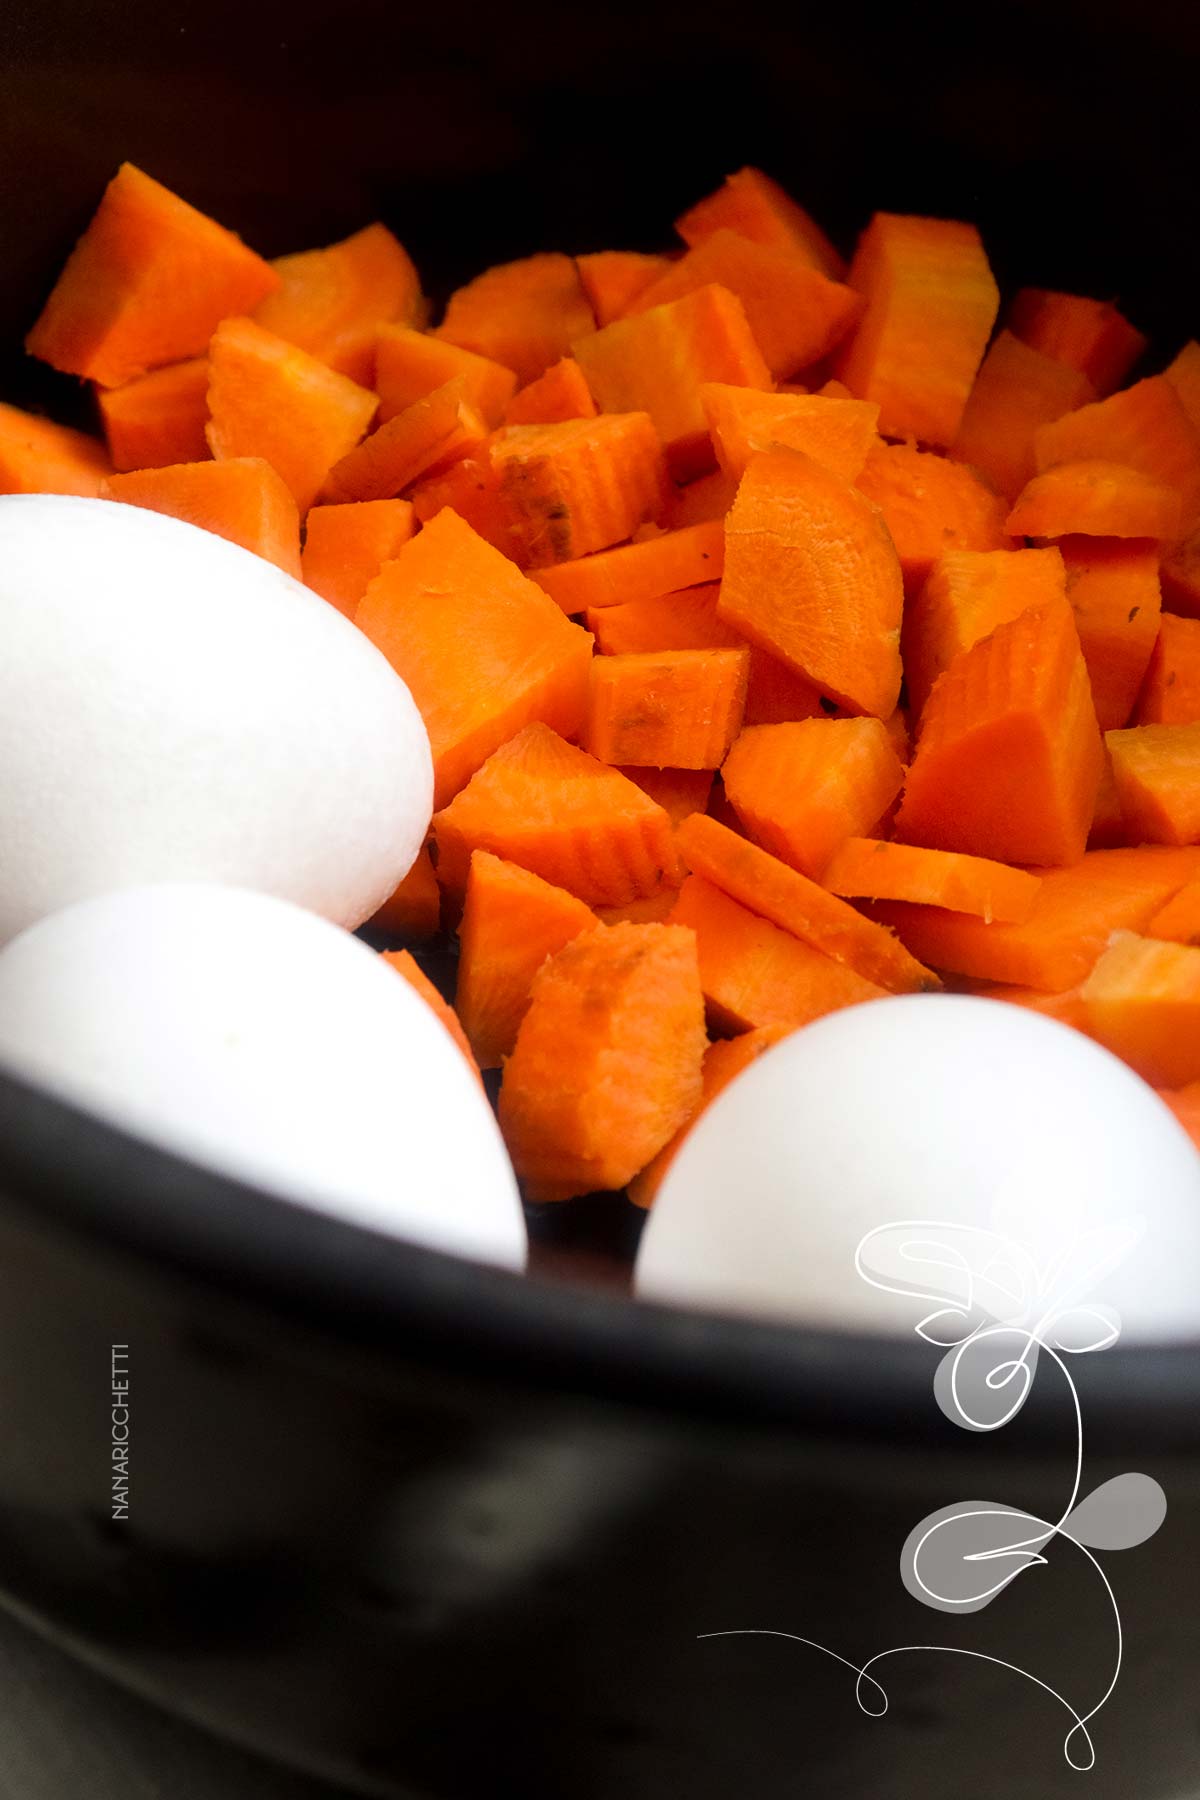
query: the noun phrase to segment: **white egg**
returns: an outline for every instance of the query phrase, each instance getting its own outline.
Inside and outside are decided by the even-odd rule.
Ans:
[[[370,915],[408,870],[425,835],[433,802],[429,740],[407,688],[376,648],[337,610],[268,562],[204,530],[146,510],[107,501],[51,496],[0,497],[0,942],[44,914],[90,894],[149,880],[220,880],[280,895],[351,928]]]
[[[703,1114],[669,1169],[646,1226],[638,1256],[636,1287],[641,1296],[796,1319],[826,1327],[909,1333],[938,1306],[972,1297],[995,1310],[997,1283],[1030,1291],[1033,1309],[1092,1295],[1121,1314],[1123,1340],[1200,1336],[1200,1155],[1154,1091],[1109,1053],[1055,1021],[1014,1006],[977,998],[938,995],[886,999],[838,1012],[785,1039],[744,1071]]]
[[[211,1168],[247,1180],[290,1200],[393,1235],[515,1269],[524,1265],[527,1238],[515,1180],[497,1125],[473,1070],[441,1022],[403,977],[351,934],[285,901],[231,887],[185,883],[140,887],[82,901],[29,927],[0,952],[0,1063],[117,1125]]]

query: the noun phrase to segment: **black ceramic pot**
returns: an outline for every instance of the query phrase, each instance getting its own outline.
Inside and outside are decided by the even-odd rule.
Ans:
[[[1117,1347],[1077,1362],[1087,1488],[1130,1468],[1155,1477],[1169,1500],[1165,1525],[1141,1547],[1089,1560],[1061,1539],[984,1612],[952,1617],[918,1604],[899,1579],[900,1550],[916,1521],[965,1495],[1059,1519],[1074,1478],[1075,1429],[1065,1388],[1043,1377],[1015,1423],[989,1436],[955,1429],[933,1404],[934,1350],[666,1312],[547,1275],[520,1282],[310,1217],[137,1144],[9,1081],[0,1081],[0,1582],[7,1603],[116,1678],[231,1737],[367,1792],[429,1800],[726,1800],[731,1793],[892,1800],[1088,1794],[1156,1800],[1200,1790],[1200,1355]],[[745,160],[772,169],[847,243],[875,205],[977,218],[1000,276],[1117,295],[1167,352],[1195,329],[1200,253],[1194,229],[1196,16],[1112,0],[959,10],[952,22],[910,8],[778,17],[760,5],[569,10],[538,0],[483,12],[376,3],[260,9],[228,0],[11,0],[0,20],[0,345],[17,346],[58,264],[120,158],[136,160],[270,254],[330,239],[380,215],[399,231],[438,291],[490,260],[543,247],[656,246],[676,212]],[[130,1518],[110,1519],[111,1345],[127,1345],[131,1405]],[[11,352],[0,351],[3,396],[70,409],[79,397]],[[1092,1772],[1069,1767],[1063,1739],[1114,1682],[1090,1728]],[[920,1645],[872,1666],[891,1704],[854,1670],[889,1648]]]

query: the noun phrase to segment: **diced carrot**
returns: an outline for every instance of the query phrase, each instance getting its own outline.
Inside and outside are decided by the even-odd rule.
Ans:
[[[602,763],[715,770],[723,761],[741,726],[747,685],[749,654],[745,648],[606,655],[593,659],[588,710],[582,736],[584,747]]]
[[[278,274],[238,238],[127,162],[107,186],[95,216],[72,252],[25,344],[28,351],[62,371],[114,388],[156,367],[202,354],[221,319],[249,311],[280,284]]]
[[[471,858],[462,917],[458,929],[460,953],[455,1003],[458,1014],[480,1068],[497,1068],[512,1050],[528,1004],[533,980],[543,963],[583,931],[594,929],[597,917],[581,900],[529,871],[478,849]]]
[[[744,726],[750,726],[786,723],[827,716],[832,702],[826,703],[819,689],[780,660],[752,644]],[[720,620],[718,595],[718,625]]]
[[[607,925],[630,923],[665,923],[669,918],[677,901],[679,888],[677,883],[664,880],[651,894],[619,906],[598,906],[594,909],[598,920]]]
[[[1160,619],[1157,639],[1149,662],[1138,705],[1137,724],[1182,724],[1200,722],[1200,620],[1179,618],[1165,612]]]
[[[683,529],[692,525],[724,518],[733,503],[739,481],[718,469],[699,477],[684,487],[675,489],[671,493],[663,519],[665,526],[671,530]]]
[[[908,772],[896,829],[899,838],[928,847],[959,851],[1007,862],[1053,865],[1076,862],[1084,853],[1103,767],[1103,747],[1073,615],[1064,600],[1026,610],[960,655],[938,679],[923,710],[916,755]]]
[[[471,453],[461,457],[440,473],[423,478],[412,486],[410,492],[415,517],[419,523],[426,523],[447,507],[454,511],[482,537],[521,567],[526,567],[528,559],[521,533],[521,520],[501,497],[498,475],[491,465],[491,442],[488,438]]]
[[[1197,527],[1175,545],[1166,547],[1160,569],[1161,588],[1164,607],[1172,613],[1192,618],[1200,618],[1200,527]]]
[[[205,429],[208,418],[208,359],[195,358],[158,369],[116,388],[96,390],[98,406],[114,468],[121,472],[202,460],[209,455]]]
[[[625,1185],[667,1143],[700,1103],[702,1062],[706,1041],[695,941],[689,932],[664,924],[621,924],[578,935],[544,966],[534,980],[530,1002],[504,1070],[498,1116],[518,1176],[529,1199],[547,1201]]]
[[[489,459],[498,479],[500,499],[518,521],[528,566],[537,568],[601,551],[630,537],[636,526],[662,508],[665,486],[661,447],[648,414],[635,412],[547,424],[505,427],[493,440]]]
[[[879,429],[886,435],[944,448],[954,441],[997,314],[999,295],[977,230],[968,224],[878,212],[861,237],[848,276],[849,284],[864,295],[867,307],[857,330],[835,359],[834,372],[857,396],[880,404]]]
[[[1096,391],[1084,375],[1022,342],[1006,329],[997,335],[980,367],[950,451],[955,460],[975,467],[1004,495],[1013,500],[1035,473],[1034,434],[1038,428],[1097,398]]]
[[[1035,456],[1040,472],[1066,462],[1097,458],[1125,464],[1178,493],[1182,509],[1181,533],[1188,533],[1200,519],[1200,432],[1191,422],[1172,384],[1162,376],[1154,376],[1041,427],[1035,435]]]
[[[482,1078],[465,1034],[454,1010],[444,999],[434,984],[407,950],[381,952],[382,959],[419,994],[452,1038],[482,1085]]]
[[[1200,881],[1194,881],[1182,888],[1145,926],[1145,937],[1192,945],[1200,945]]]
[[[0,402],[0,494],[53,493],[95,498],[112,467],[104,446],[88,435]]]
[[[1045,870],[1030,916],[1021,924],[986,923],[978,917],[934,907],[896,902],[877,902],[871,915],[892,926],[915,955],[934,968],[984,980],[1030,987],[1055,995],[1077,986],[1090,971],[1114,930],[1140,931],[1169,898],[1187,882],[1200,878],[1200,851],[1149,847],[1090,850],[1082,861],[1069,868]]]
[[[754,242],[792,254],[832,279],[841,280],[846,270],[844,261],[819,225],[778,183],[756,168],[746,167],[727,177],[720,188],[691,207],[675,223],[675,230],[689,247],[697,247],[718,231],[729,230]]]
[[[782,380],[823,359],[855,324],[863,309],[862,297],[851,288],[832,280],[790,250],[781,250],[755,242],[728,229],[718,229],[689,251],[634,300],[625,316],[634,316],[716,283],[741,300],[750,329],[773,377]]]
[[[422,846],[411,868],[369,922],[373,929],[415,941],[426,940],[436,935],[440,921],[440,891],[428,846]]]
[[[572,345],[574,354],[599,405],[607,412],[648,411],[664,444],[674,478],[688,480],[712,466],[713,456],[700,398],[700,385],[712,381],[765,389],[771,386],[771,374],[755,341],[740,300],[722,286],[710,285],[663,305],[617,321]]]
[[[1093,537],[1173,540],[1180,530],[1180,500],[1177,491],[1130,467],[1098,459],[1059,463],[1031,479],[1016,500],[1006,522],[1006,530],[1016,536],[1057,539],[1072,533]]]
[[[101,497],[173,516],[225,538],[277,565],[294,578],[301,579],[299,516],[293,497],[277,472],[264,459],[248,457],[170,466],[112,475],[101,487]]]
[[[1147,347],[1147,340],[1109,303],[1060,292],[1026,288],[1016,294],[1007,323],[1013,334],[1029,346],[1084,375],[1099,395],[1107,395],[1119,386]]]
[[[870,834],[901,789],[904,771],[884,725],[878,719],[820,719],[747,728],[733,747],[721,773],[727,794],[750,836],[764,848],[812,879],[818,879],[839,845],[849,837]]]
[[[1200,1079],[1200,948],[1142,938],[1132,933],[1117,933],[1080,989],[1091,1035],[1154,1085],[1176,1089]]]
[[[723,522],[719,520],[661,534],[647,540],[538,570],[534,578],[567,614],[627,604],[714,581],[721,576],[724,565],[725,534]]]
[[[587,629],[593,633],[598,651],[606,656],[643,652],[736,648],[743,642],[739,634],[717,617],[719,584],[714,582],[620,605],[591,608],[584,617]]]
[[[645,1210],[652,1206],[667,1172],[690,1130],[713,1100],[747,1067],[769,1048],[789,1034],[784,1027],[770,1026],[746,1032],[735,1038],[718,1040],[709,1044],[703,1060],[701,1098],[696,1111],[669,1142],[628,1185],[628,1197],[633,1204]]]
[[[901,675],[899,636],[903,598],[901,570],[881,513],[860,491],[798,451],[774,451],[752,457],[725,525],[726,561],[718,612],[727,622],[839,703],[854,710],[886,717],[897,704]]]
[[[561,359],[536,380],[521,390],[509,403],[505,415],[505,422],[509,424],[544,424],[579,418],[595,418],[597,407],[577,362],[569,356]]]
[[[1013,547],[1005,529],[1006,501],[989,489],[968,467],[908,445],[882,445],[870,448],[856,485],[881,511],[899,558],[906,594],[913,595],[925,581],[939,556],[951,549],[986,551]]]
[[[696,935],[702,989],[715,1029],[731,1034],[766,1026],[778,1026],[790,1030],[843,1007],[884,996],[885,990],[742,905],[695,873],[685,880],[671,917],[672,924],[688,926]]]
[[[573,259],[560,253],[543,253],[489,268],[451,295],[442,324],[437,328],[437,336],[505,365],[516,373],[521,387],[537,379],[550,365],[569,352],[573,342],[594,329],[594,317]]]
[[[701,399],[715,452],[722,471],[739,482],[753,453],[779,448],[801,450],[840,478],[853,483],[860,474],[871,446],[877,442],[878,407],[873,402],[773,393],[712,383],[701,386]]]
[[[666,256],[630,251],[602,251],[584,254],[575,259],[585,294],[593,312],[597,328],[602,328],[623,316],[634,298],[670,267]]]
[[[966,985],[965,991],[981,997],[1018,1005],[1089,1035],[1086,1011],[1077,987],[1060,994],[1046,994],[1032,988],[981,983]]]
[[[676,845],[685,867],[745,907],[889,992],[927,991],[939,985],[936,976],[920,965],[892,933],[865,917],[840,898],[714,819],[697,812],[677,827]]]
[[[315,506],[308,512],[302,558],[303,582],[352,619],[369,586],[385,562],[394,558],[414,533],[413,508],[408,501],[395,499],[351,504]]]
[[[378,647],[407,684],[428,730],[434,763],[435,806],[444,807],[488,758],[527,724],[537,720],[568,736],[577,732],[586,715],[591,646],[589,635],[570,623],[530,580],[448,509],[401,548],[372,581],[356,614],[356,624]]]
[[[387,422],[455,379],[462,377],[461,397],[477,411],[490,429],[498,425],[517,388],[516,374],[501,364],[406,325],[384,325],[376,335],[373,385],[379,396],[379,423]]]
[[[1129,839],[1112,769],[1111,757],[1105,747],[1101,777],[1088,838],[1088,850],[1128,846]]]
[[[302,516],[309,510],[328,472],[359,442],[376,412],[376,396],[329,368],[325,363],[247,318],[229,318],[219,326],[210,343],[207,441],[215,458],[262,457],[276,469],[292,493]]]
[[[1065,567],[1060,549],[1053,548],[981,551],[954,549],[943,553],[905,611],[901,638],[906,688],[911,706],[919,715],[938,676],[966,649],[1031,606],[1044,605],[1065,595]]]
[[[481,847],[534,871],[593,905],[622,905],[655,892],[674,859],[672,826],[668,814],[623,774],[569,744],[544,724],[534,723],[499,748],[434,821],[439,881],[453,892],[465,888],[470,852]]]
[[[1072,606],[1089,675],[1098,722],[1102,731],[1124,726],[1130,719],[1156,642],[1161,614],[1157,546],[1152,542],[1091,537],[1065,538],[1059,543],[1066,571],[1066,594]]]
[[[460,375],[393,417],[340,459],[328,471],[320,497],[325,503],[338,504],[394,498],[422,478],[438,473],[482,444],[488,432],[481,414],[465,399]]]
[[[675,828],[694,813],[704,813],[709,801],[714,779],[712,771],[674,768],[628,767],[622,771],[667,812]]]
[[[304,349],[363,387],[373,387],[375,347],[380,328],[393,320],[409,326],[423,323],[426,309],[416,269],[402,245],[387,228],[377,222],[328,247],[292,254],[276,259],[273,265],[281,284],[255,311],[256,321],[266,329]]]
[[[1159,1095],[1191,1138],[1197,1149],[1200,1150],[1200,1082],[1194,1082],[1181,1089],[1173,1090],[1159,1090]]]
[[[834,854],[821,880],[833,894],[854,898],[894,899],[978,915],[987,922],[1021,923],[1028,918],[1040,886],[1040,877],[985,858],[854,836],[846,840]]]
[[[1195,340],[1189,340],[1163,372],[1164,376],[1171,384],[1194,425],[1200,430],[1200,344]]]
[[[1131,729],[1108,731],[1105,740],[1111,757],[1118,795],[1129,832],[1143,842],[1182,846],[1200,842],[1200,723],[1143,725]]]

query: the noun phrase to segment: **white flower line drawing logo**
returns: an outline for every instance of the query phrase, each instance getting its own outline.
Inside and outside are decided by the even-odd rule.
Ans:
[[[1166,1496],[1154,1479],[1134,1471],[1114,1477],[1079,1500],[1083,1467],[1082,1410],[1066,1357],[1104,1350],[1119,1336],[1120,1320],[1113,1308],[1085,1300],[1094,1283],[1122,1262],[1143,1235],[1143,1220],[1137,1216],[1087,1233],[1051,1266],[1043,1269],[1025,1247],[994,1231],[942,1221],[897,1221],[866,1232],[855,1252],[855,1270],[868,1285],[933,1306],[914,1327],[920,1338],[945,1351],[934,1376],[934,1399],[949,1419],[966,1430],[993,1431],[1012,1421],[1031,1389],[1041,1351],[1060,1371],[1071,1399],[1075,1434],[1075,1466],[1070,1498],[1054,1523],[1013,1507],[986,1502],[957,1502],[937,1509],[912,1528],[900,1553],[900,1572],[906,1591],[934,1610],[960,1614],[979,1611],[1028,1568],[1048,1564],[1043,1552],[1056,1537],[1074,1546],[1090,1562],[1105,1590],[1116,1629],[1113,1673],[1102,1696],[1082,1715],[1059,1691],[1018,1664],[957,1645],[900,1644],[876,1653],[860,1666],[813,1639],[782,1631],[743,1629],[698,1634],[703,1639],[746,1635],[779,1637],[817,1650],[856,1672],[855,1697],[862,1712],[880,1718],[888,1711],[888,1694],[869,1670],[887,1658],[914,1652],[940,1652],[993,1663],[1035,1684],[1061,1705],[1073,1720],[1062,1744],[1068,1766],[1086,1772],[1096,1761],[1088,1726],[1111,1697],[1120,1675],[1123,1653],[1122,1620],[1111,1585],[1092,1550],[1130,1548],[1151,1538],[1166,1517]]]

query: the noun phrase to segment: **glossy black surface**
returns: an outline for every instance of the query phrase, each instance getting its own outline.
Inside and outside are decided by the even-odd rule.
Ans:
[[[698,1634],[749,1626],[800,1634],[858,1663],[889,1645],[935,1642],[981,1649],[1033,1671],[1086,1712],[1111,1677],[1115,1621],[1093,1572],[1064,1546],[979,1617],[943,1620],[903,1592],[896,1558],[911,1525],[938,1504],[975,1495],[1057,1516],[1070,1490],[1073,1450],[1066,1396],[1041,1379],[1022,1420],[994,1438],[953,1431],[932,1404],[934,1351],[670,1314],[563,1276],[600,1274],[629,1223],[603,1204],[539,1221],[541,1277],[526,1283],[376,1240],[219,1181],[0,1081],[0,1585],[13,1605],[98,1665],[167,1706],[316,1773],[413,1800],[651,1800],[818,1792],[832,1800],[1089,1794],[1163,1800],[1200,1784],[1200,1515],[1196,1352],[1112,1350],[1079,1363],[1089,1485],[1131,1466],[1157,1476],[1169,1495],[1168,1523],[1147,1545],[1106,1560],[1124,1621],[1124,1670],[1094,1729],[1098,1766],[1082,1777],[1061,1759],[1068,1715],[1030,1680],[968,1658],[920,1653],[891,1662],[885,1720],[858,1712],[852,1673],[808,1647],[764,1638],[698,1642]],[[874,205],[978,217],[1001,276],[1120,295],[1165,356],[1194,328],[1200,256],[1192,229],[1197,22],[1157,6],[1011,6],[942,21],[919,12],[774,16],[761,7],[622,7],[597,15],[537,3],[478,13],[388,6],[60,5],[17,5],[0,16],[0,345],[15,344],[116,161],[127,155],[272,253],[330,239],[380,214],[402,234],[439,292],[487,260],[544,246],[655,245],[676,212],[743,160],[763,162],[849,242]],[[128,1342],[136,1403],[129,1528],[108,1521],[107,1383],[111,1342]],[[74,389],[0,350],[4,397],[78,406]]]

